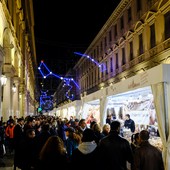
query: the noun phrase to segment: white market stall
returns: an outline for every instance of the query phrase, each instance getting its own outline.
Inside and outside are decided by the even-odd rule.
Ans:
[[[148,126],[148,125],[153,126],[155,125],[156,128],[157,124],[157,121],[154,104],[153,96],[152,91],[150,86],[146,86],[148,87],[145,87],[126,92],[124,93],[118,94],[111,96],[108,97],[107,114],[108,115],[114,115],[115,119],[121,120],[124,121],[125,114],[129,114],[131,119],[135,121],[136,129],[137,132]]]
[[[96,122],[100,123],[100,100],[96,99],[98,100],[88,101],[90,102],[85,102],[83,105],[81,116],[81,118],[85,119],[88,126],[90,126],[90,122],[96,121]]]
[[[169,107],[170,99],[170,74],[169,76],[170,70],[170,65],[168,64],[162,64],[155,67],[135,76],[115,84],[111,86],[106,89],[107,95],[108,96],[119,94],[125,92],[131,91],[136,89],[140,89],[146,87],[148,87],[152,89],[153,98],[156,114],[159,131],[163,146],[163,157],[165,165],[165,169],[170,169],[170,136],[169,132],[170,112],[170,105]]]
[[[127,92],[131,93],[135,93],[143,91],[143,94],[148,94],[144,96],[146,99],[144,105],[140,105],[137,107],[144,107],[149,110],[142,115],[141,110],[133,114],[133,118],[136,116],[144,117],[143,121],[146,125],[150,120],[148,119],[148,115],[155,111],[157,119],[156,121],[159,131],[163,146],[163,157],[165,165],[165,169],[170,169],[170,133],[169,129],[170,115],[170,104],[169,106],[170,100],[170,64],[161,64],[141,73],[129,78],[98,91],[92,94],[82,97],[83,107],[83,115],[85,111],[85,105],[91,101],[95,101],[98,100],[100,104],[100,121],[101,127],[105,122],[108,108],[111,98],[114,100],[114,97],[122,96],[127,94]],[[152,105],[155,105],[153,110]],[[145,90],[148,93],[144,93]],[[140,94],[139,96],[138,98],[140,98]]]
[[[82,103],[81,100],[75,100],[75,101],[68,103],[60,107],[58,107],[56,112],[58,117],[59,115],[60,117],[70,119],[70,116],[73,116],[75,118],[79,118],[80,111],[82,107]]]
[[[90,121],[96,120],[95,121],[101,125],[103,125],[103,118],[104,120],[103,115],[105,115],[100,113],[104,113],[104,110],[102,109],[107,108],[103,105],[105,105],[106,97],[104,97],[105,95],[105,90],[102,89],[102,90],[97,91],[91,94],[83,96],[81,99],[83,104],[81,105],[83,106],[82,109],[81,118],[87,119],[86,120],[86,121],[89,127]]]

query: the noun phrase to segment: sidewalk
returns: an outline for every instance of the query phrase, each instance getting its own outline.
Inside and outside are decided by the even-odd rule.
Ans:
[[[6,153],[3,158],[3,159],[0,160],[0,170],[13,170],[14,158],[14,154],[12,154]]]

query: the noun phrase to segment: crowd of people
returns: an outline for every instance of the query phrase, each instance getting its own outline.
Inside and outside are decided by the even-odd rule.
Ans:
[[[105,124],[101,127],[99,123],[95,121],[90,122],[90,126],[87,126],[86,120],[70,117],[70,119],[51,116],[40,115],[38,116],[28,116],[25,118],[14,118],[10,117],[8,121],[4,123],[0,120],[0,146],[4,145],[9,153],[14,153],[14,169],[19,168],[22,170],[45,170],[61,168],[64,169],[75,169],[79,164],[85,169],[89,168],[94,170],[103,168],[104,169],[127,170],[164,170],[164,166],[161,151],[149,143],[149,131],[143,130],[140,132],[132,135],[131,142],[120,135],[121,127],[121,122],[117,120]],[[0,149],[0,154],[2,160],[3,158],[3,149]],[[131,118],[127,116],[127,121]]]

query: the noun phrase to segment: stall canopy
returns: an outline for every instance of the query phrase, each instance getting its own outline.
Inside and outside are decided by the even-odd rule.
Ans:
[[[101,101],[100,102],[100,114],[101,124],[102,126],[105,122],[106,114],[109,101],[109,96],[112,96],[125,93],[131,91],[142,88],[147,87],[151,88],[151,89],[153,96],[156,113],[158,125],[160,136],[162,140],[163,146],[163,157],[165,165],[165,169],[170,169],[170,136],[169,132],[170,112],[170,105],[169,107],[170,99],[170,75],[169,77],[170,69],[170,65],[168,64],[161,64],[157,66],[143,72],[134,76],[112,85],[108,87],[102,89],[92,94],[83,97],[82,101],[84,104],[90,101],[97,100]]]

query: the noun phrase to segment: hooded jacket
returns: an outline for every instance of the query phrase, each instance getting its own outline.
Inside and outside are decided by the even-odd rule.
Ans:
[[[98,163],[98,149],[97,144],[93,141],[91,142],[82,142],[78,147],[78,148],[73,151],[71,159],[72,168],[76,167],[78,164],[82,166],[84,170],[85,169],[91,169],[96,170],[94,169],[99,169],[98,166],[97,161]]]

